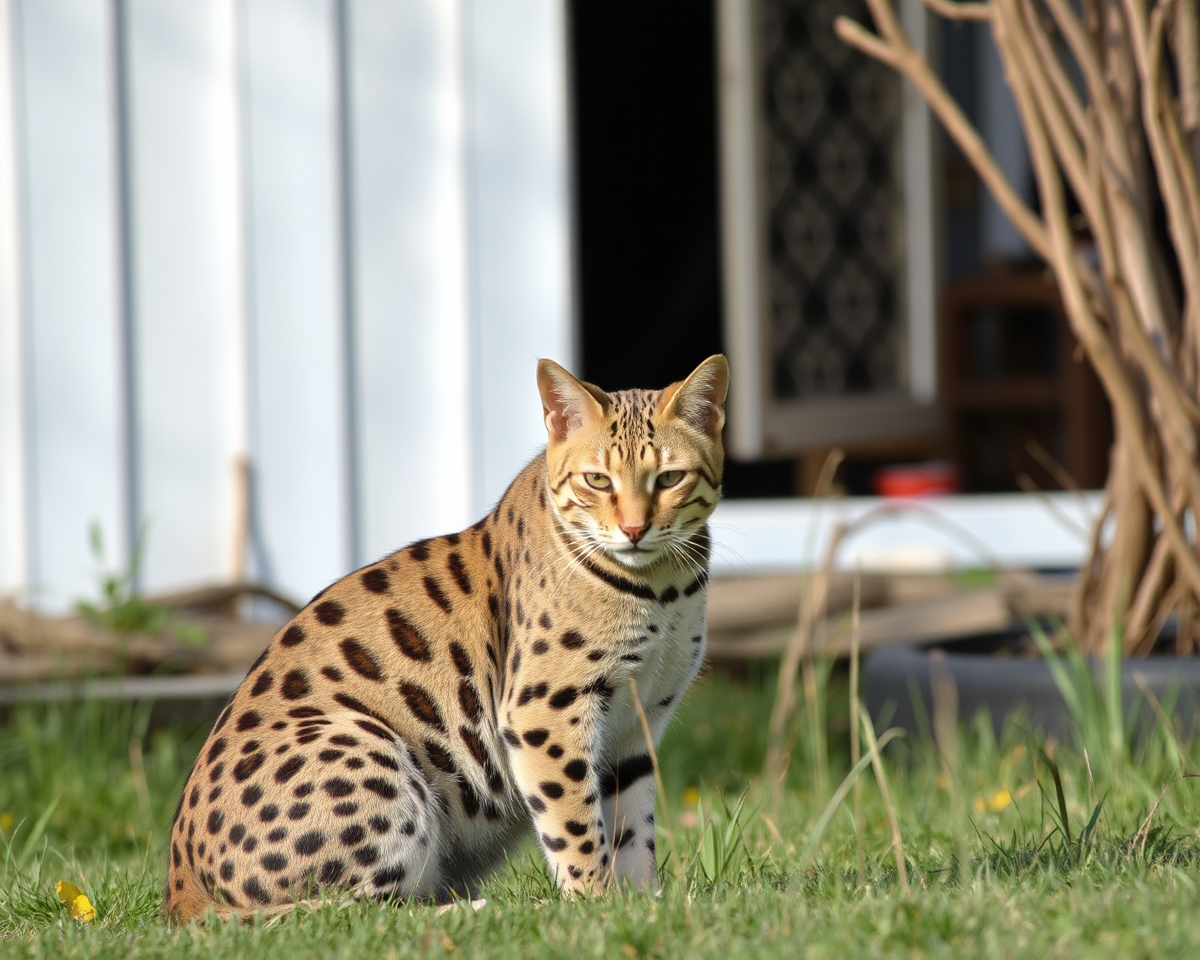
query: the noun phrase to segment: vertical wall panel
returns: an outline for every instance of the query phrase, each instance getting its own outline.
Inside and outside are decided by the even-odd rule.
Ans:
[[[23,253],[27,318],[28,481],[29,567],[31,599],[44,607],[62,606],[82,596],[96,596],[94,569],[87,545],[89,524],[97,521],[107,534],[110,564],[121,564],[127,557],[123,536],[127,526],[123,503],[126,477],[122,403],[124,368],[120,333],[114,152],[112,45],[108,5],[85,0],[27,0],[19,5],[16,35],[22,47],[19,77],[24,208]]]
[[[229,576],[234,520],[234,463],[244,449],[241,203],[233,0],[130,0],[127,45],[129,55],[134,263],[133,308],[139,521],[147,523],[142,585],[152,590]]]
[[[254,491],[254,573],[302,600],[347,571],[353,562],[350,553],[347,422],[343,323],[340,292],[340,237],[337,155],[338,128],[333,4],[324,0],[254,0],[246,5],[248,232],[250,247],[251,436]]]
[[[20,231],[22,202],[18,189],[19,167],[15,77],[18,48],[12,29],[15,20],[12,1],[0,4],[0,597],[23,594],[28,580],[25,470],[26,464],[24,377],[24,329],[22,313]]]
[[[471,499],[473,514],[480,515],[499,497],[518,470],[546,441],[535,380],[536,359],[546,356],[572,367],[569,200],[564,5],[558,0],[471,0],[468,6],[467,67],[470,128],[470,263],[474,366],[472,423],[477,460]]]
[[[413,538],[459,528],[470,522],[469,374],[465,221],[464,142],[459,5],[451,0],[404,0],[394,3],[354,3],[351,9],[350,34],[354,65],[351,80],[354,108],[352,116],[357,319],[354,363],[361,499],[361,561],[378,556]]]

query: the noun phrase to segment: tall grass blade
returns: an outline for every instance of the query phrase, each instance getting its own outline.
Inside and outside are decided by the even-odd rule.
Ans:
[[[856,780],[873,761],[878,753],[895,738],[904,736],[905,732],[898,728],[890,728],[873,743],[868,751],[848,773],[830,799],[827,805],[811,831],[807,844],[802,851],[798,863],[809,864],[825,830]]]

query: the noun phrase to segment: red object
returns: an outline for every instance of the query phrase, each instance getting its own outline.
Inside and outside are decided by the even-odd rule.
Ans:
[[[961,491],[957,468],[953,464],[942,462],[930,462],[918,464],[899,465],[882,468],[876,472],[873,479],[876,492],[881,496],[892,497],[913,497],[954,494]]]

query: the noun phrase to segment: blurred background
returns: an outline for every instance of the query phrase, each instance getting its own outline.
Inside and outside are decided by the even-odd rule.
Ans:
[[[537,357],[552,357],[605,388],[664,386],[720,350],[732,361],[725,521],[741,571],[798,564],[796,519],[831,447],[847,451],[832,488],[855,496],[918,489],[987,495],[1103,484],[1109,431],[1104,400],[1076,354],[1053,286],[910,89],[833,36],[837,14],[868,20],[860,0],[3,0],[0,18],[0,593],[51,612],[96,589],[88,529],[100,529],[109,566],[132,565],[142,591],[248,577],[302,600],[348,570],[418,537],[460,528],[478,519],[545,439],[533,377]],[[995,54],[979,29],[929,20],[917,0],[901,5],[908,24],[1017,187],[1029,193],[1024,145]],[[1050,566],[1082,553],[1036,519],[1016,522],[988,502],[998,555],[1015,536],[1014,559]]]

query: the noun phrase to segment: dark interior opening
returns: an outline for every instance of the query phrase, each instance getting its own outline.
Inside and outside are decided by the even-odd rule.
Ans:
[[[657,388],[682,378],[707,356],[723,351],[717,111],[715,63],[716,45],[714,10],[710,0],[571,0],[568,10],[572,108],[578,304],[583,377],[606,389]],[[727,461],[724,488],[727,497],[788,496],[794,493],[795,464],[788,460],[747,463]]]

